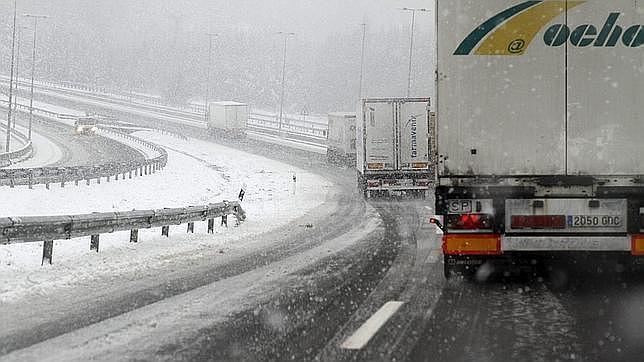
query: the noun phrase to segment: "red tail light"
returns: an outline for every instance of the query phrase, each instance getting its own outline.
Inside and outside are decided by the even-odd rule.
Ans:
[[[492,215],[484,214],[451,214],[447,216],[447,229],[466,230],[491,229],[492,223]]]

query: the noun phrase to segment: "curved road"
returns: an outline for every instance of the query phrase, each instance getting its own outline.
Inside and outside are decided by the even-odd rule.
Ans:
[[[62,157],[58,160],[46,166],[52,167],[85,166],[113,162],[120,162],[124,160],[129,160],[144,159],[143,155],[134,149],[116,141],[108,138],[97,136],[75,135],[71,127],[45,119],[46,118],[35,117],[36,121],[33,125],[34,132],[45,137],[50,141],[56,144],[62,152]],[[27,121],[24,115],[20,114],[17,120],[19,125],[26,127]]]
[[[54,300],[35,300],[28,312],[20,308],[2,310],[0,349],[9,354],[0,359],[20,360],[38,357],[75,360],[97,359],[188,360],[397,360],[538,361],[555,360],[640,360],[644,350],[644,283],[639,275],[621,273],[610,264],[603,266],[596,263],[552,264],[553,274],[523,277],[493,278],[483,282],[443,279],[439,235],[425,222],[433,200],[391,200],[371,202],[369,207],[353,190],[354,171],[325,167],[319,157],[246,140],[229,145],[282,160],[320,173],[337,183],[340,190],[316,211],[283,228],[257,237],[267,244],[266,249],[251,254],[227,255],[221,259],[209,254],[199,261],[176,261],[153,275],[119,277],[100,285],[86,285],[60,292]],[[393,305],[398,308],[386,316],[379,311]],[[199,136],[199,131],[184,129],[186,133]],[[311,222],[314,228],[300,227]]]

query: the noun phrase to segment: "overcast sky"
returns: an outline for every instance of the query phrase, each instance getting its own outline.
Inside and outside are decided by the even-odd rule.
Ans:
[[[111,86],[137,78],[130,86],[138,90],[165,93],[171,85],[179,88],[169,93],[192,99],[204,87],[203,83],[207,43],[206,33],[213,32],[221,35],[215,45],[217,56],[214,63],[217,73],[214,81],[227,82],[229,90],[212,87],[217,97],[258,97],[260,103],[275,103],[275,89],[279,87],[282,40],[275,32],[282,31],[297,33],[289,43],[289,62],[287,78],[292,89],[289,99],[295,107],[320,101],[336,104],[353,104],[354,99],[346,100],[348,94],[356,94],[359,65],[361,22],[367,23],[368,38],[367,43],[365,86],[373,96],[404,95],[408,57],[410,13],[398,9],[402,7],[434,8],[433,1],[423,0],[184,0],[18,0],[19,14],[28,13],[46,14],[52,16],[39,26],[43,60],[37,71],[42,77]],[[433,69],[430,40],[433,36],[434,12],[418,14],[416,22],[416,57],[414,67],[416,95],[429,96],[433,86]],[[2,0],[0,4],[0,13],[5,39],[10,38],[12,0]],[[7,68],[9,41],[0,45],[3,67]],[[30,25],[26,19],[21,18],[20,23]],[[247,95],[244,89],[255,87]]]

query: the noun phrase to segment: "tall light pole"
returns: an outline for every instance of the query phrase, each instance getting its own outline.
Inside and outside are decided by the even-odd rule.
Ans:
[[[204,119],[207,124],[208,121],[208,105],[210,92],[211,72],[212,55],[213,45],[213,38],[219,35],[215,33],[207,33],[209,40],[208,57],[207,70],[206,85],[205,89],[204,106]]]
[[[12,110],[13,84],[14,70],[15,45],[16,31],[17,4],[17,0],[14,0],[13,28],[12,33],[12,48],[11,52],[10,73],[9,96],[8,108],[7,119],[7,129],[5,149],[6,153],[10,151],[11,130]]]
[[[13,111],[14,119],[17,112],[18,104],[18,100],[20,81],[20,62],[21,46],[23,42],[23,37],[24,31],[30,28],[23,26],[17,26],[16,33],[16,48],[15,71],[14,100],[13,105],[14,109]],[[17,122],[13,121],[12,124],[12,129],[15,129]]]
[[[365,50],[366,28],[366,22],[361,24],[362,30],[361,55],[360,65],[359,86],[359,100],[362,99],[363,93],[363,86],[364,68]]]
[[[411,82],[412,63],[413,55],[414,33],[415,21],[415,16],[416,12],[429,12],[429,9],[421,8],[412,8],[404,7],[399,10],[407,11],[411,12],[412,16],[411,24],[410,37],[409,61],[408,75],[407,96],[408,97],[410,96]]]
[[[283,35],[284,37],[283,59],[282,70],[281,96],[280,99],[279,120],[278,133],[281,137],[282,130],[283,118],[283,107],[285,91],[285,75],[286,65],[287,45],[287,41],[289,36],[295,36],[295,33],[291,32],[278,32],[277,34]]]
[[[28,137],[30,141],[32,137],[33,110],[34,90],[35,64],[36,54],[37,27],[38,19],[44,19],[49,17],[45,15],[23,14],[24,17],[31,18],[33,19],[33,36],[32,59],[31,79],[30,90],[30,113],[28,129]]]

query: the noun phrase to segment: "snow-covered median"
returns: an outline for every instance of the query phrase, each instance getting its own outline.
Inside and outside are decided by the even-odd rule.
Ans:
[[[86,282],[102,275],[116,275],[120,272],[137,270],[144,273],[159,265],[171,262],[176,255],[199,257],[200,250],[215,248],[240,248],[249,246],[244,244],[244,239],[284,225],[324,202],[332,184],[321,177],[279,162],[233,149],[193,139],[184,140],[153,132],[139,132],[134,135],[166,147],[169,155],[168,166],[157,174],[98,184],[60,187],[53,185],[49,191],[43,186],[35,186],[32,191],[26,187],[0,188],[0,216],[52,215],[149,209],[198,205],[236,199],[242,185],[246,185],[246,194],[242,206],[247,214],[247,220],[239,227],[217,227],[214,235],[205,234],[206,223],[195,224],[195,234],[186,234],[186,225],[171,226],[170,238],[161,237],[159,229],[140,230],[138,244],[130,244],[128,231],[101,235],[100,253],[89,252],[89,238],[55,241],[53,257],[54,265],[41,267],[42,242],[0,246],[0,303],[10,303],[28,294],[45,294],[57,287]],[[293,177],[295,173],[297,182],[294,186]]]

